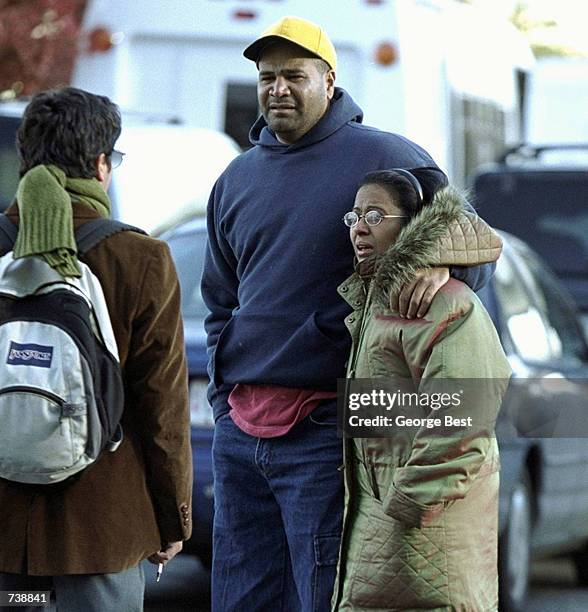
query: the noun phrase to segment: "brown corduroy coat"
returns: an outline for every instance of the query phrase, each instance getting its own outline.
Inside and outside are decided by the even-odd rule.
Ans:
[[[0,479],[0,572],[51,575],[118,572],[134,566],[161,547],[162,542],[185,540],[191,535],[191,498],[192,476],[187,376],[180,311],[180,292],[174,265],[166,243],[134,232],[121,232],[105,239],[83,257],[102,284],[118,346],[125,387],[125,408],[122,421],[125,439],[115,453],[106,452],[71,483],[44,486],[19,484]],[[73,204],[75,228],[99,215],[82,204]],[[18,208],[14,205],[7,210],[9,218],[18,223]]]

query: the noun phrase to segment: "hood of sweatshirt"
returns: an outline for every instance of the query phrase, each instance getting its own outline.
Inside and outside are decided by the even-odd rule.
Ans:
[[[267,124],[263,116],[259,117],[250,130],[249,139],[252,144],[274,149],[278,152],[284,153],[314,144],[326,138],[349,122],[361,123],[363,119],[363,112],[346,91],[340,88],[335,88],[334,96],[326,113],[304,136],[291,145],[286,145],[278,141],[274,133]]]

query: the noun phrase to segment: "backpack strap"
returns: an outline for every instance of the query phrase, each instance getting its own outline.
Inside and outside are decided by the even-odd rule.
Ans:
[[[75,233],[75,237],[78,249],[78,256],[82,256],[104,239],[122,231],[132,231],[146,235],[146,232],[137,227],[113,220],[100,218],[88,221],[78,228]],[[12,250],[17,237],[18,229],[16,225],[4,214],[0,214],[0,251],[7,252]]]
[[[0,214],[0,250],[3,252],[8,252],[12,250],[17,237],[18,227],[4,214]]]
[[[139,228],[114,220],[101,218],[88,221],[78,228],[75,233],[75,237],[78,249],[78,256],[82,256],[104,239],[122,231],[132,231],[146,235],[146,232]]]

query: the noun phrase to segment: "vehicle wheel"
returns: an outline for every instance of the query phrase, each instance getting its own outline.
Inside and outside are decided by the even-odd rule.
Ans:
[[[573,553],[572,558],[575,566],[578,585],[584,587],[588,586],[588,545],[586,545],[581,549]]]
[[[530,544],[532,525],[531,487],[528,475],[525,470],[510,494],[507,524],[504,531],[499,540],[499,596],[501,612],[522,612],[528,591],[530,568]]]

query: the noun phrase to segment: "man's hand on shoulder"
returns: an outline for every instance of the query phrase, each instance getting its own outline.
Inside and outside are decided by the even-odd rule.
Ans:
[[[157,552],[148,557],[148,561],[153,564],[157,564],[161,563],[166,564],[170,561],[182,550],[183,546],[183,541],[177,541],[175,542],[170,542],[165,544],[160,551]]]
[[[398,300],[397,304],[393,303],[394,298],[391,298],[391,309],[397,309],[401,317],[411,319],[416,317],[421,318],[426,314],[437,292],[449,279],[449,267],[431,267],[433,268],[418,269],[414,280],[404,286],[398,296]]]

